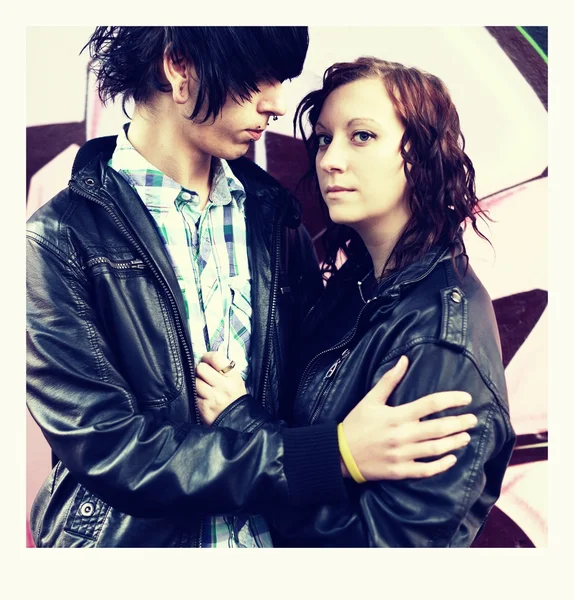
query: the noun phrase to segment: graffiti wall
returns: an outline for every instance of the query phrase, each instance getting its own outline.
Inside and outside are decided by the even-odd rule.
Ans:
[[[458,109],[467,144],[466,149],[476,169],[477,193],[493,221],[483,227],[495,250],[470,231],[465,239],[471,263],[493,299],[500,332],[510,400],[511,416],[518,439],[499,501],[475,547],[547,547],[547,465],[548,437],[547,406],[547,293],[547,27],[310,27],[310,48],[302,76],[285,84],[288,113],[269,128],[251,150],[249,156],[300,197],[304,210],[304,219],[320,256],[323,225],[319,205],[307,198],[298,183],[307,165],[302,142],[293,136],[292,120],[298,100],[318,84],[326,67],[334,62],[370,55],[419,67],[444,79]],[[88,71],[88,55],[78,53],[91,34],[91,27],[27,28],[27,212],[28,216],[67,184],[75,153],[82,142],[97,136],[114,134],[126,119],[119,105],[101,106]],[[50,449],[28,414],[27,431],[27,515],[34,496],[51,467]],[[58,90],[54,100],[46,102],[48,89]],[[50,47],[50,65],[43,59],[45,48]]]

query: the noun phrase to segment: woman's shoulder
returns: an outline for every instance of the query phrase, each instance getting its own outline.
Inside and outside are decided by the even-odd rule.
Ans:
[[[406,343],[407,338],[412,340],[423,339],[442,341],[459,342],[464,345],[470,334],[481,328],[488,331],[489,335],[498,336],[495,316],[490,296],[470,265],[455,259],[455,263],[449,258],[437,264],[426,276],[415,282],[389,289],[386,301],[381,301],[375,319],[386,324],[387,328]]]
[[[445,302],[449,300],[455,304],[462,303],[464,299],[466,305],[470,304],[478,307],[492,304],[489,294],[465,256],[459,256],[455,258],[446,257],[435,265],[433,269],[424,277],[410,286],[406,286],[405,299],[410,298],[415,301],[423,301],[433,307],[437,312],[441,313],[444,307]]]

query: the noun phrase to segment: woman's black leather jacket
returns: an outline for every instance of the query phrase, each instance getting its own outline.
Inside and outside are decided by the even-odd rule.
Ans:
[[[472,411],[478,418],[478,425],[470,431],[471,443],[456,452],[456,465],[444,473],[429,478],[357,483],[347,480],[348,497],[345,501],[294,510],[280,508],[266,515],[274,524],[273,535],[275,545],[297,546],[468,547],[483,525],[500,492],[502,480],[515,442],[515,435],[510,422],[506,386],[497,326],[491,300],[470,266],[465,275],[466,259],[459,251],[453,262],[450,251],[435,248],[422,259],[379,284],[372,298],[363,304],[353,326],[342,326],[341,312],[358,298],[357,278],[346,284],[327,286],[326,296],[315,307],[302,327],[301,350],[311,342],[317,347],[317,336],[337,341],[318,353],[309,363],[299,384],[294,403],[294,424],[307,424],[342,419],[404,353],[410,359],[407,373],[388,401],[389,405],[402,405],[430,393],[449,390],[465,390],[473,396],[470,408],[451,409],[430,418]],[[249,421],[264,418],[262,409],[245,396],[217,421],[226,427],[246,427]]]
[[[197,413],[193,355],[180,288],[159,235],[146,208],[124,179],[106,165],[115,147],[115,138],[102,138],[88,142],[78,153],[69,186],[34,214],[27,224],[27,405],[55,454],[55,467],[38,494],[31,512],[31,529],[37,546],[188,546],[198,544],[201,516],[211,514],[257,513],[268,504],[303,505],[345,495],[334,421],[323,426],[286,429],[272,423],[239,431],[201,426]],[[309,236],[300,225],[296,201],[268,175],[245,158],[229,163],[245,187],[248,246],[251,269],[253,317],[250,361],[252,366],[254,394],[275,415],[282,386],[284,350],[293,319],[298,319],[290,290],[297,296],[317,279],[317,267]],[[299,459],[301,449],[306,449],[306,460]]]

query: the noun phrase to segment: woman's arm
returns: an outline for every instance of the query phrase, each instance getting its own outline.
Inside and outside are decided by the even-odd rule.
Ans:
[[[469,355],[434,343],[426,343],[409,348],[410,369],[389,400],[394,407],[406,407],[422,394],[455,388],[465,390],[472,395],[471,408],[479,423],[470,431],[471,443],[454,452],[457,460],[453,467],[435,477],[398,479],[360,484],[348,482],[348,501],[310,509],[278,511],[269,517],[278,533],[280,544],[310,546],[442,547],[470,545],[499,495],[503,476],[509,460],[515,438],[501,396],[506,390],[497,390]],[[428,424],[441,417],[459,415],[461,408],[435,414],[421,422]],[[406,447],[401,448],[400,437],[396,436],[395,460],[399,466]],[[393,363],[387,362],[377,369],[376,377],[386,372]]]

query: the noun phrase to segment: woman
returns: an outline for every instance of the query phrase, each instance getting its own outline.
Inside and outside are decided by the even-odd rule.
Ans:
[[[472,395],[471,411],[479,418],[468,445],[454,453],[458,461],[453,468],[428,479],[409,478],[366,483],[348,455],[344,459],[355,481],[349,481],[347,502],[308,510],[272,515],[275,545],[320,546],[470,546],[498,497],[515,438],[509,418],[506,388],[496,323],[491,300],[469,264],[461,234],[468,221],[479,234],[475,219],[481,213],[475,193],[473,166],[465,151],[458,115],[445,86],[438,78],[416,69],[365,56],[351,63],[338,63],[326,70],[322,88],[305,96],[295,115],[313,166],[313,175],[329,213],[323,271],[327,281],[326,289],[302,322],[296,352],[298,367],[294,377],[294,408],[289,424],[303,424],[335,419],[340,423],[377,380],[406,355],[409,362],[408,371],[388,402],[398,407],[426,394],[447,389],[463,389]],[[214,425],[243,429],[251,418],[254,426],[265,416],[248,395],[221,413]],[[232,371],[217,380],[202,366],[201,411],[209,423],[217,409],[209,399],[211,387],[236,385]],[[211,367],[221,368],[220,358],[211,354],[205,358]],[[309,137],[305,133],[305,117],[312,128]]]

